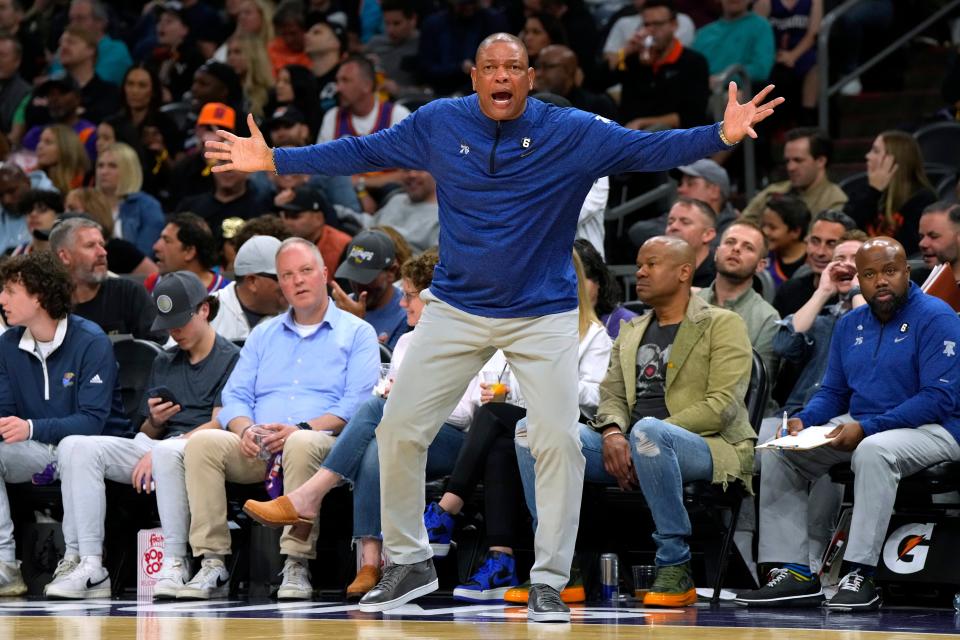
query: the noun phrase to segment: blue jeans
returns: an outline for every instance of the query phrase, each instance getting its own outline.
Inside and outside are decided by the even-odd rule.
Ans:
[[[381,534],[380,503],[380,472],[375,431],[382,418],[386,400],[378,397],[372,397],[361,405],[337,438],[336,442],[321,466],[337,474],[353,484],[354,538],[370,537],[379,538]],[[426,472],[428,480],[449,474],[452,470],[465,436],[463,431],[449,424],[444,424],[429,447]]]
[[[697,480],[708,480],[712,479],[713,465],[709,448],[702,437],[683,428],[652,418],[645,418],[636,423],[628,435],[632,459],[641,490],[650,509],[656,529],[652,537],[657,545],[656,562],[658,566],[678,565],[690,561],[690,551],[685,539],[691,534],[691,525],[683,501],[683,484]],[[616,479],[604,469],[601,434],[582,424],[578,428],[582,451],[586,461],[584,481],[603,484],[616,484]],[[525,421],[520,420],[517,430],[517,457],[524,488],[525,499],[536,524],[535,477],[534,460],[525,441]]]

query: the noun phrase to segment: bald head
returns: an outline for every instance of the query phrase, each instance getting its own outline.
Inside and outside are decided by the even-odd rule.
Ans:
[[[657,236],[649,239],[641,246],[637,257],[636,292],[639,299],[653,308],[659,314],[662,309],[675,307],[679,304],[685,308],[689,296],[693,273],[695,269],[695,253],[689,244],[680,237]]]
[[[860,257],[875,256],[880,259],[893,261],[898,259],[906,264],[906,255],[904,247],[896,240],[892,238],[882,236],[880,237],[872,238],[863,243],[857,253],[857,259],[859,264]]]
[[[537,75],[535,82],[538,90],[550,92],[559,95],[566,96],[575,88],[578,68],[578,61],[574,52],[566,46],[560,45],[550,45],[541,49],[536,62]]]
[[[694,267],[696,259],[695,250],[683,238],[672,236],[661,235],[650,238],[645,242],[641,249],[650,245],[651,248],[658,248],[661,255],[668,259],[675,265],[689,264]]]
[[[525,47],[523,43],[517,36],[503,32],[499,32],[486,37],[480,44],[477,49],[475,60],[480,60],[484,51],[491,45],[500,42],[508,43],[516,45],[522,53],[521,59],[525,65],[529,65],[529,58]]]
[[[899,308],[907,303],[910,283],[909,276],[910,269],[907,263],[904,247],[897,241],[888,237],[878,237],[867,240],[857,252],[855,257],[858,279],[863,295],[876,317],[883,323],[889,321],[896,313]]]

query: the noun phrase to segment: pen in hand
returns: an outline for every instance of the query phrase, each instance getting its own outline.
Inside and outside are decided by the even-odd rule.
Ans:
[[[777,437],[785,437],[790,435],[788,427],[788,416],[787,411],[783,411],[782,420],[780,431]]]

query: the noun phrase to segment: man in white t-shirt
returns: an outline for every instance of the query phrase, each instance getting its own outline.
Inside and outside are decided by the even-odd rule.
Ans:
[[[341,65],[336,76],[336,81],[339,106],[325,112],[317,142],[324,142],[348,136],[363,136],[388,128],[405,118],[410,112],[404,107],[388,101],[381,102],[377,95],[375,69],[371,61],[362,55],[351,55]]]

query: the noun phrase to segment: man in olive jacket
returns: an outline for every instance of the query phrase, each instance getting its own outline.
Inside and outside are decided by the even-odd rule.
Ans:
[[[753,466],[755,434],[749,423],[744,397],[749,384],[752,360],[751,347],[744,322],[736,313],[712,306],[689,292],[696,258],[690,246],[682,239],[662,236],[649,239],[639,250],[636,290],[639,298],[654,309],[624,325],[612,350],[609,368],[600,388],[600,406],[592,427],[580,425],[580,437],[586,462],[585,479],[590,482],[617,483],[624,491],[639,486],[650,508],[656,528],[653,537],[657,545],[655,585],[644,599],[644,606],[686,606],[696,602],[686,538],[692,530],[683,502],[683,483],[704,479],[723,486],[739,480],[749,489]],[[534,460],[525,446],[526,435],[523,423],[518,425],[517,452],[529,506],[534,485]]]

